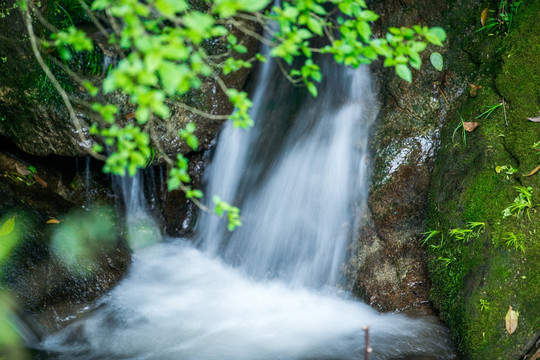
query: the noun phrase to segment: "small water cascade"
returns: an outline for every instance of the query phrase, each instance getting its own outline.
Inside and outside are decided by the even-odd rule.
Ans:
[[[267,360],[346,360],[363,358],[364,340],[363,324],[370,327],[373,353],[369,359],[454,359],[453,351],[444,328],[430,318],[413,319],[400,314],[380,314],[337,288],[341,280],[340,268],[346,259],[346,249],[355,231],[354,224],[367,194],[368,179],[367,148],[369,129],[376,115],[375,103],[367,69],[341,71],[326,66],[326,81],[321,85],[319,99],[307,99],[299,91],[293,92],[270,62],[259,73],[260,83],[254,95],[255,128],[246,132],[227,125],[221,134],[212,165],[207,174],[206,194],[216,194],[243,209],[244,225],[232,234],[227,231],[223,219],[204,214],[197,225],[195,240],[171,239],[153,244],[159,237],[146,211],[140,182],[135,178],[122,180],[131,245],[136,249],[131,270],[126,279],[100,301],[92,313],[42,342],[39,347],[48,351],[50,359]]]
[[[259,88],[255,96],[255,117],[260,119],[253,131],[246,132],[229,126],[225,130],[218,145],[216,158],[209,172],[209,192],[219,194],[242,209],[246,224],[230,235],[223,233],[224,223],[213,217],[205,216],[200,223],[199,240],[205,250],[241,267],[250,275],[260,279],[275,277],[299,286],[333,286],[337,283],[348,243],[354,230],[355,207],[366,200],[368,179],[367,168],[367,146],[370,127],[376,116],[375,102],[367,69],[338,71],[331,67],[318,99],[307,98],[292,119],[288,113],[287,96],[279,98],[284,107],[278,112],[261,96],[278,92],[281,84],[274,79],[270,83],[262,76],[265,86]],[[268,139],[267,133],[280,135],[278,139]],[[264,150],[256,148],[264,143]]]
[[[143,185],[143,175],[139,172],[136,176],[132,177],[127,176],[115,178],[116,185],[115,186],[121,194],[124,204],[126,221],[127,239],[131,249],[135,250],[149,246],[162,240],[161,234],[155,220],[149,214],[147,202]]]

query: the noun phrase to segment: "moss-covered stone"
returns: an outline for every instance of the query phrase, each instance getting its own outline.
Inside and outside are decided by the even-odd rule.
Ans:
[[[507,36],[489,37],[479,34],[481,41],[470,40],[468,46],[475,42],[483,48],[471,56],[479,63],[478,81],[483,87],[476,97],[469,97],[458,111],[465,121],[477,121],[481,124],[473,133],[466,133],[466,145],[457,133],[452,141],[452,135],[461,122],[458,115],[443,128],[441,148],[437,158],[430,192],[428,229],[441,231],[445,239],[439,235],[428,240],[429,268],[433,282],[431,297],[442,318],[449,326],[459,348],[467,359],[519,359],[532,348],[540,335],[540,262],[540,234],[537,230],[540,214],[531,208],[529,218],[526,213],[504,217],[503,212],[518,196],[515,186],[533,186],[532,204],[540,204],[540,182],[538,176],[525,177],[540,161],[532,146],[540,137],[540,126],[525,119],[538,115],[540,87],[540,24],[537,20],[540,9],[540,1],[524,3],[515,21],[517,25]],[[449,231],[456,228],[467,229],[472,221],[485,223],[485,231],[464,241],[449,235]],[[518,327],[512,336],[506,332],[504,319],[510,305],[520,313]],[[487,107],[499,104],[504,100],[504,106],[500,106],[487,118],[477,118]],[[496,166],[506,166],[518,169],[517,174],[506,174],[504,170],[497,173]]]

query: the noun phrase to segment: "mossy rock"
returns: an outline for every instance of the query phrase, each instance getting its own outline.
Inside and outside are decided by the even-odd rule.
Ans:
[[[531,349],[540,336],[540,262],[540,233],[537,229],[540,213],[535,205],[540,204],[540,179],[537,175],[525,176],[540,163],[537,151],[531,146],[540,139],[540,125],[529,121],[527,117],[537,116],[540,109],[540,24],[537,20],[540,9],[540,1],[525,3],[516,19],[517,26],[506,36],[493,39],[500,51],[480,69],[479,82],[483,87],[476,97],[469,97],[459,111],[464,121],[477,121],[480,125],[475,131],[465,134],[466,145],[463,140],[458,113],[443,129],[441,146],[433,175],[429,202],[428,229],[442,232],[428,240],[429,268],[433,284],[431,297],[443,320],[447,323],[460,350],[466,359],[519,359]],[[533,187],[532,198],[533,208],[504,217],[503,212],[519,196],[516,187],[524,188]],[[453,229],[471,230],[470,222],[485,222],[485,230],[477,232],[462,240],[448,233]],[[520,313],[516,332],[510,335],[505,328],[505,316],[511,306]],[[489,107],[500,104],[488,118],[476,118]],[[518,169],[513,174],[510,168]]]

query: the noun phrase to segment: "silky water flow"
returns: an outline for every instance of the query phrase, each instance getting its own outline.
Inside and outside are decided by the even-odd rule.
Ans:
[[[226,221],[213,215],[201,214],[193,239],[169,239],[156,243],[159,234],[145,213],[137,178],[123,183],[132,245],[136,248],[130,273],[117,287],[99,301],[93,312],[59,332],[48,337],[39,345],[55,359],[96,359],[271,360],[275,359],[316,360],[328,359],[343,360],[364,358],[364,325],[369,326],[373,351],[369,359],[451,359],[455,357],[446,330],[432,318],[410,318],[401,314],[380,314],[349,295],[341,271],[351,239],[357,231],[355,224],[366,201],[368,186],[367,146],[370,127],[376,116],[376,103],[367,68],[352,70],[327,66],[318,99],[310,99],[284,82],[274,64],[269,63],[259,71],[257,88],[253,97],[255,126],[249,130],[236,129],[227,123],[220,136],[211,167],[207,171],[205,192],[209,198],[213,193],[242,209],[243,226],[231,233],[226,230]]]

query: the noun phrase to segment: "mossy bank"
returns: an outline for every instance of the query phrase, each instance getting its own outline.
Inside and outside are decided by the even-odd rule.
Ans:
[[[429,271],[432,279],[431,299],[450,329],[458,347],[466,359],[520,359],[533,349],[540,336],[540,232],[537,228],[540,218],[540,178],[538,173],[527,177],[540,162],[540,152],[534,146],[540,139],[540,124],[527,120],[540,115],[540,24],[538,20],[540,1],[522,1],[510,29],[495,29],[490,36],[488,31],[473,33],[462,44],[478,69],[472,76],[475,85],[481,85],[475,96],[470,95],[456,110],[441,132],[441,145],[437,158],[430,188],[427,228],[434,235],[426,241]],[[505,326],[505,318],[510,306],[519,313],[517,330],[510,335]],[[462,121],[480,123],[473,132],[463,132]],[[485,6],[494,5],[486,3],[478,6],[478,17]],[[491,108],[493,113],[479,116]]]

